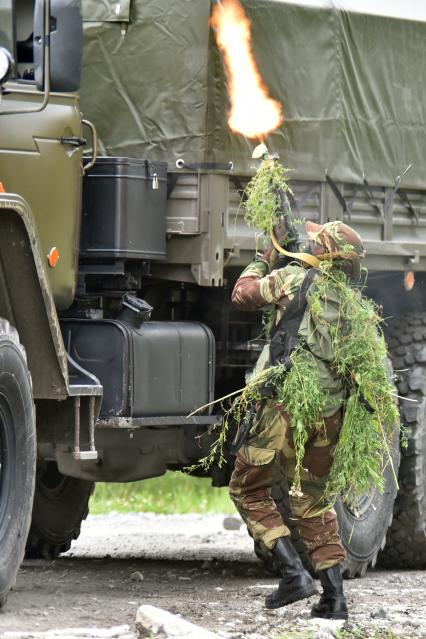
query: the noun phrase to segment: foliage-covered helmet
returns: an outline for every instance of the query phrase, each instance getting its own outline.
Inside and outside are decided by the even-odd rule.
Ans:
[[[342,222],[337,220],[321,225],[308,221],[306,224],[306,229],[310,242],[311,252],[318,256],[323,255],[331,258],[335,258],[338,264],[346,271],[349,276],[353,277],[358,275],[360,270],[360,261],[365,255],[365,251],[363,247],[361,237],[354,229]]]
[[[349,226],[340,221],[334,221],[321,225],[308,221],[306,224],[306,228],[309,238],[315,242],[321,244],[328,253],[353,250],[362,258],[365,254],[361,238],[357,232]]]

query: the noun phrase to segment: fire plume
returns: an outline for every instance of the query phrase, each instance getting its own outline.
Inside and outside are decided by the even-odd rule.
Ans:
[[[222,0],[217,3],[212,13],[211,24],[216,33],[217,44],[223,54],[228,78],[228,88],[231,108],[228,118],[228,124],[232,130],[250,138],[264,139],[266,135],[280,126],[284,120],[281,103],[272,99],[258,69],[252,48],[251,24],[239,0]]]

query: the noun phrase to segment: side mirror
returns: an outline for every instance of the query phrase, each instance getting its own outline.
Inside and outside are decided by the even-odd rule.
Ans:
[[[14,64],[13,58],[10,52],[4,47],[0,47],[0,85],[6,82],[11,76]]]
[[[51,0],[50,7],[50,90],[56,92],[73,92],[78,90],[80,86],[83,46],[83,31],[81,7],[81,0]],[[44,0],[36,0],[34,16],[34,51],[35,79],[38,90],[43,91],[46,71],[44,67],[44,48],[48,39],[44,37],[44,13],[48,3]]]

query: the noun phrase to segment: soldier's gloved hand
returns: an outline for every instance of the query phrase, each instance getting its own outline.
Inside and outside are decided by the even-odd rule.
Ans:
[[[284,246],[288,233],[287,229],[285,225],[285,219],[282,215],[279,223],[273,227],[273,231],[276,239],[280,246]],[[270,271],[274,268],[279,256],[277,251],[274,247],[271,240],[269,247],[263,252],[261,259],[268,263]]]
[[[283,214],[280,218],[280,222],[273,227],[273,231],[276,239],[280,246],[284,246],[286,242],[288,235],[288,231],[285,222],[285,218]]]

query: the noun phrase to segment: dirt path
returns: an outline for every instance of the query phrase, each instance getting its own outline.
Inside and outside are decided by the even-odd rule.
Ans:
[[[264,596],[275,586],[275,579],[267,575],[252,553],[252,545],[244,530],[224,530],[222,516],[160,516],[136,514],[118,516],[90,517],[84,525],[82,535],[68,554],[53,562],[34,560],[25,562],[4,612],[0,616],[0,638],[8,631],[33,631],[88,626],[103,628],[128,624],[132,627],[139,604],[146,603],[161,607],[230,638],[261,639],[268,637],[318,637],[328,639],[334,635],[312,623],[309,617],[310,601],[302,602],[278,611],[266,611],[263,605]],[[372,571],[365,579],[345,582],[351,612],[350,637],[379,639],[393,636],[426,638],[426,574],[422,572],[388,572]]]

